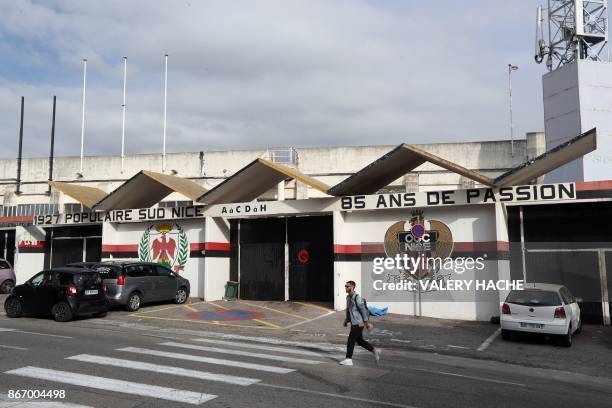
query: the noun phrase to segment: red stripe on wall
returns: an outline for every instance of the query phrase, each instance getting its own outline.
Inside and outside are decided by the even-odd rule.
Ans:
[[[190,251],[212,250],[223,251],[230,251],[230,244],[221,242],[208,242],[204,243],[190,243]],[[109,244],[102,245],[102,252],[138,252],[138,244],[127,244],[121,245]]]
[[[203,243],[194,243],[190,244],[190,250],[193,251],[209,250],[226,251],[230,251],[230,243],[218,242],[207,242]]]
[[[138,245],[136,244],[119,245],[107,244],[103,244],[102,247],[102,252],[138,252]]]
[[[43,241],[22,241],[18,242],[18,248],[39,248],[37,249],[45,248],[45,242]]]
[[[612,179],[607,181],[600,181],[580,182],[576,182],[576,191],[595,190],[608,190],[612,189]]]
[[[4,217],[0,217],[0,223],[22,222],[32,222],[33,220],[33,216],[29,215],[31,216],[20,216]]]
[[[372,253],[377,253],[384,252],[384,244],[367,244],[363,245],[361,244],[354,245],[334,244],[334,253],[341,254],[349,254]]]
[[[454,251],[459,252],[478,252],[501,251],[509,251],[509,243],[505,241],[488,241],[484,242],[456,242],[454,245]],[[347,245],[341,244],[334,244],[334,253],[339,254],[351,254],[374,253],[384,253],[384,244],[368,244],[364,245],[358,244]]]

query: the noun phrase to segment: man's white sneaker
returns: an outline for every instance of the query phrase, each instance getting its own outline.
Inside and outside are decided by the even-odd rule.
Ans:
[[[352,359],[348,359],[348,358],[344,360],[339,363],[340,365],[353,366],[353,364]]]
[[[380,354],[381,352],[379,348],[375,348],[374,351],[374,358],[376,362],[376,364],[379,364],[380,358]]]

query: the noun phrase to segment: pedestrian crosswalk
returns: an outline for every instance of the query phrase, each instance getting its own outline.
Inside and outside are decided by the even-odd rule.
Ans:
[[[260,358],[279,361],[307,364],[319,364],[320,361],[276,355],[249,352],[240,350],[221,348],[195,345],[173,342],[165,342],[160,345],[169,346],[197,350],[234,355]]]
[[[247,387],[261,382],[263,376],[285,375],[295,372],[300,365],[309,366],[323,363],[330,356],[320,352],[316,352],[293,347],[281,347],[277,345],[255,344],[251,342],[205,338],[193,338],[183,341],[165,341],[141,347],[132,346],[106,350],[97,354],[78,354],[66,357],[67,364],[59,362],[57,367],[40,367],[32,365],[5,371],[6,375],[86,388],[96,392],[110,392],[169,401],[181,404],[199,405],[219,397],[219,387],[215,388],[214,384],[228,384]],[[203,381],[190,386],[195,389],[180,389],[184,387],[172,388],[178,383],[166,381],[170,376]],[[140,379],[137,381],[127,381],[121,378],[131,371],[147,373],[128,377]],[[122,375],[91,375],[108,372],[103,370],[121,370]],[[249,373],[245,375],[232,375],[237,369],[240,374]],[[88,403],[88,401],[71,401],[77,403]]]

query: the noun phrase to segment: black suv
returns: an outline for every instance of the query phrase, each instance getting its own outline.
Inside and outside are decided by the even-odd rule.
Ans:
[[[6,299],[4,306],[7,316],[12,318],[19,317],[23,314],[51,314],[55,320],[63,322],[71,320],[73,316],[90,314],[100,318],[105,316],[109,306],[106,297],[106,289],[99,274],[94,271],[86,269],[64,267],[42,271],[34,276],[24,284],[16,286],[10,296]]]

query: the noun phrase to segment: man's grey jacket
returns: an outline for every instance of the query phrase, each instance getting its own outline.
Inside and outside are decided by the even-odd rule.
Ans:
[[[353,295],[347,295],[346,300],[346,321],[351,323],[351,325],[359,325],[367,321],[368,321],[368,316],[369,314],[365,306],[363,299],[357,293],[353,293]]]

